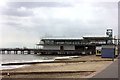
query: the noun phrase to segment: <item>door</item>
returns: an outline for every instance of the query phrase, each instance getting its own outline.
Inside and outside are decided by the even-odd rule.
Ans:
[[[60,50],[64,50],[64,47],[62,46],[60,46]]]

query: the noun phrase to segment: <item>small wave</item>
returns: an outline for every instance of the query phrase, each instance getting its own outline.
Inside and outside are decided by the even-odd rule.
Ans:
[[[60,59],[69,59],[79,57],[81,56],[66,56],[64,57],[56,57],[54,58],[55,60]]]
[[[27,66],[31,66],[29,65],[10,65],[8,66],[0,66],[0,70],[11,69],[19,68],[22,67]]]
[[[50,62],[55,60],[53,59],[49,60],[37,60],[25,61],[17,61],[5,62],[1,64],[15,63],[22,63],[35,62]]]

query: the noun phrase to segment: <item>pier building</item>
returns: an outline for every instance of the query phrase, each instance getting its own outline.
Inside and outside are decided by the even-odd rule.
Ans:
[[[91,36],[75,37],[46,37],[41,39],[39,43],[38,45],[37,43],[37,48],[40,46],[42,46],[42,51],[37,51],[40,52],[42,54],[68,54],[66,55],[71,54],[95,54],[96,52],[96,47],[99,46],[111,44],[115,44],[113,43],[112,30],[112,29],[107,29],[106,34],[106,36]]]

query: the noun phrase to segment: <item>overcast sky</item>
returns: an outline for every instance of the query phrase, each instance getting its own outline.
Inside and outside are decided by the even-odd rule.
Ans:
[[[105,35],[105,32],[107,28],[113,28],[114,34],[115,35],[117,35],[118,25],[118,3],[116,2],[97,2],[91,1],[93,2],[88,1],[84,2],[84,0],[68,0],[61,2],[58,0],[59,1],[55,1],[49,0],[51,1],[46,1],[44,0],[44,3],[43,1],[35,2],[4,2],[0,3],[0,47],[3,48],[12,47],[16,47],[21,48],[25,46],[26,47],[34,48],[35,44],[39,43],[40,38],[44,37],[45,36],[73,36],[80,37],[86,35]]]

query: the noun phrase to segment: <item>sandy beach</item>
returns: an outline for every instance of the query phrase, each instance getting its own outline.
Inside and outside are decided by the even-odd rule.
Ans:
[[[89,78],[96,74],[107,67],[109,65],[114,62],[111,60],[113,59],[106,58],[102,58],[99,56],[93,55],[89,55],[87,56],[83,56],[75,58],[69,59],[58,60],[55,62],[48,63],[44,63],[28,64],[31,66],[27,66],[19,68],[6,70],[2,70],[2,75],[3,73],[2,77],[5,78]],[[10,73],[10,77],[5,74]]]

